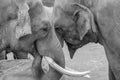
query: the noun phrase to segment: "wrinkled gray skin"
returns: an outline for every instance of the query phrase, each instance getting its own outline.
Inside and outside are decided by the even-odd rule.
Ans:
[[[24,52],[35,53],[35,57],[33,63],[32,72],[34,74],[29,73],[25,73],[27,74],[31,74],[32,77],[34,75],[34,79],[31,80],[58,80],[61,78],[62,74],[61,74],[50,67],[50,70],[46,75],[43,71],[41,67],[41,62],[42,56],[47,56],[53,58],[54,61],[62,67],[64,68],[65,66],[65,61],[61,45],[60,44],[59,40],[58,40],[54,30],[54,28],[51,23],[51,12],[49,12],[48,8],[44,7],[41,2],[40,0],[29,0],[25,2],[25,0],[0,0],[0,17],[4,17],[0,19],[1,31],[6,32],[5,34],[1,34],[1,45],[0,49],[1,51],[6,49],[7,48],[8,48],[14,51],[19,52]],[[12,21],[17,21],[17,17],[13,17],[16,16],[17,16],[18,10],[15,9],[19,7],[17,6],[20,2],[19,1],[28,5],[29,9],[28,11],[27,11],[30,17],[31,32],[32,33],[29,33],[25,31],[25,28],[16,26],[10,25],[10,23],[12,24],[11,20]],[[9,74],[7,79],[3,79],[6,80],[21,80],[21,73],[18,72],[18,74],[16,73],[17,74],[16,77],[11,77]],[[27,77],[29,77],[26,75],[23,80],[27,80],[26,77]],[[7,11],[7,9],[10,7],[11,10]],[[18,34],[17,33],[18,31],[21,32],[21,33],[22,34]],[[9,11],[10,11],[13,10],[11,13],[11,14],[9,14]],[[16,33],[14,31],[14,30],[18,30]],[[16,36],[13,35],[17,34],[17,38],[16,37]],[[30,30],[28,27],[27,28],[27,30]],[[7,14],[4,16],[5,12]],[[12,19],[11,16],[10,16],[12,14]],[[19,31],[20,29],[21,31]],[[16,2],[17,1],[19,2]],[[23,5],[22,6],[23,8]]]
[[[54,12],[54,25],[56,29],[56,33],[58,34],[58,37],[61,42],[61,43],[63,47],[63,41],[65,40],[66,44],[67,43],[71,58],[72,58],[76,50],[77,49],[81,47],[90,42],[101,43],[99,44],[103,45],[105,50],[109,65],[109,80],[120,80],[120,18],[120,0],[57,0],[55,1]],[[80,5],[82,5],[85,7],[80,7]]]
[[[14,59],[27,59],[28,57],[28,52],[18,51],[16,51],[8,47],[5,51],[1,52],[0,59],[2,60],[3,59],[7,59],[7,56],[6,55],[11,52],[13,52],[14,56],[13,54]],[[53,6],[54,4],[54,0],[50,1],[52,0],[42,0],[43,5],[50,7],[50,8],[48,9],[52,11],[50,6]],[[34,57],[35,57],[35,54],[33,53],[30,54]],[[27,44],[27,41],[26,42]]]
[[[38,80],[59,80],[61,78],[62,74],[61,74],[50,67],[50,71],[49,72],[45,74],[42,70],[40,66],[41,64],[41,56],[48,56],[52,58],[57,64],[64,68],[65,66],[65,61],[63,53],[62,48],[58,39],[56,35],[54,29],[54,25],[53,27],[51,23],[52,11],[51,13],[52,9],[53,8],[48,8],[42,5],[41,4],[41,3],[37,1],[35,4],[31,5],[30,4],[30,8],[29,12],[31,21],[32,33],[34,34],[38,33],[44,37],[41,38],[36,40],[35,43],[35,47],[36,47],[39,54],[36,55],[33,63],[33,69],[34,67],[33,71],[35,72],[36,77],[38,77]]]

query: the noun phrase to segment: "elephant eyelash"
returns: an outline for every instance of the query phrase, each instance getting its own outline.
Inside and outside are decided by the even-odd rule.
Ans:
[[[62,28],[57,28],[55,29],[57,33],[58,32],[60,34],[62,34],[64,32]]]

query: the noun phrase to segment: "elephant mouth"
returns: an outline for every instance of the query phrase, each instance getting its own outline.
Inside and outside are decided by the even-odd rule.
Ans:
[[[50,66],[54,69],[62,74],[74,77],[81,77],[90,78],[90,76],[88,75],[90,72],[91,71],[87,71],[79,72],[74,70],[67,67],[65,69],[58,65],[52,58],[45,56],[43,56],[41,66],[42,66],[42,70],[46,73],[49,72],[49,66]]]

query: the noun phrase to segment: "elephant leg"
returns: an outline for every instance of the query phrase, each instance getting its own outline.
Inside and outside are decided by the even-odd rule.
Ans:
[[[27,59],[28,57],[28,53],[22,52],[13,52],[14,56],[14,59]]]
[[[110,67],[109,65],[109,80],[116,80],[113,72]]]
[[[2,51],[0,54],[0,60],[7,59],[7,56],[5,51]]]

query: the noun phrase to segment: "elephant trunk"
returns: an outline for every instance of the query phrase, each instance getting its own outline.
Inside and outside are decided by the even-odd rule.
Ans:
[[[36,46],[37,44],[37,49],[40,55],[43,56],[49,65],[49,71],[46,73],[45,74],[48,78],[48,76],[51,77],[47,80],[59,80],[63,74],[71,76],[80,76],[89,78],[88,77],[90,76],[86,75],[90,72],[88,71],[82,72],[72,71],[64,69],[65,67],[65,60],[63,51],[59,41],[55,33],[54,32],[56,31],[52,31],[52,34],[47,34],[50,35],[46,37],[47,39],[42,40],[38,40]],[[42,80],[44,80],[43,76],[42,75]],[[42,70],[44,71],[43,68]]]
[[[57,38],[56,34],[54,33],[56,32],[51,29],[49,33],[46,37],[43,38],[45,39],[40,39],[36,41],[36,47],[39,54],[40,55],[44,57],[45,56],[50,57],[59,65],[64,68],[65,66],[65,60],[62,48],[58,39]],[[50,68],[49,72],[45,74],[45,73],[42,74],[44,75],[39,78],[42,80],[59,80],[63,74],[62,74],[51,67],[48,68]],[[48,79],[45,78],[48,77]],[[40,66],[39,68],[41,68]]]

